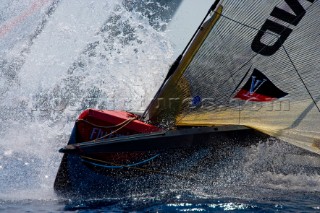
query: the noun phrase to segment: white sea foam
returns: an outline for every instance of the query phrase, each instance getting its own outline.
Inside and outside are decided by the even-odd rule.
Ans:
[[[7,63],[7,75],[2,80],[5,85],[1,87],[1,95],[3,99],[0,105],[1,109],[0,120],[0,157],[1,161],[0,174],[0,200],[13,199],[55,199],[53,188],[53,183],[62,155],[56,151],[66,143],[76,117],[83,109],[89,107],[126,109],[136,111],[142,110],[148,102],[141,102],[141,96],[147,100],[152,98],[173,60],[173,53],[170,42],[166,38],[164,32],[156,30],[149,24],[148,19],[134,10],[130,12],[124,8],[121,0],[113,1],[59,1],[54,12],[49,15],[44,13],[51,4],[45,4],[40,11],[34,11],[30,16],[35,22],[23,21],[15,26],[13,36],[23,38],[13,47],[4,41],[10,37],[4,37],[0,45],[7,48],[2,57]],[[34,31],[39,25],[41,30],[33,39]],[[16,17],[6,17],[8,22]],[[30,26],[31,31],[22,31]],[[16,67],[13,71],[9,66]],[[111,34],[120,31],[115,35]]]

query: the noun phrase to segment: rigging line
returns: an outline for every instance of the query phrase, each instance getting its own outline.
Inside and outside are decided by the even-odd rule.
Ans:
[[[231,73],[231,76],[224,81],[219,85],[223,85],[229,81],[229,79],[233,79],[234,76],[243,68],[253,60],[259,53],[255,53],[252,57],[241,66],[233,73]],[[175,122],[175,123],[179,123],[182,119],[190,113],[190,111],[187,112],[183,114],[185,115],[182,115],[180,119]],[[238,23],[238,22],[234,20],[227,17],[216,11],[216,13],[224,17],[230,19],[228,20],[234,21]],[[250,25],[242,24],[240,21],[239,23],[242,25],[246,27],[248,27],[254,29],[255,29],[255,28],[248,26]],[[266,47],[264,47],[261,51],[265,48]],[[250,69],[246,72],[248,73],[248,72]],[[180,76],[179,81],[181,78]],[[272,43],[271,41],[270,43]]]
[[[246,77],[250,71],[253,65],[252,64],[241,80],[235,88],[231,94],[229,98],[231,98],[231,97],[234,93],[239,87]]]
[[[300,114],[297,118],[291,125],[290,127],[286,128],[287,129],[292,129],[299,126],[302,121],[312,109],[313,108],[313,104],[312,103],[307,107],[306,108],[303,112],[300,113]],[[318,97],[316,101],[318,101],[316,102],[320,101],[320,97]]]
[[[140,162],[124,165],[124,166],[132,168],[133,167],[142,165],[147,163],[151,161],[160,156],[160,154],[157,154],[145,160],[140,161]],[[96,163],[93,163],[89,161],[86,161],[86,162],[91,164],[97,166],[109,169],[121,169],[125,167],[122,166],[108,165],[104,165]],[[83,158],[82,160],[84,160]]]
[[[131,167],[126,165],[118,164],[117,163],[109,162],[93,158],[85,156],[79,156],[82,158],[89,159],[87,160],[92,160],[98,162],[99,162],[116,166],[121,166],[121,167],[129,169],[134,170],[145,172],[151,174],[160,174],[174,177],[179,178],[180,178],[192,181],[197,181],[197,179],[187,176],[175,174],[167,172],[163,172],[159,170],[154,170],[142,168],[135,167]]]
[[[259,55],[261,51],[262,51],[267,47],[265,47],[260,50],[260,51],[255,54],[246,62],[237,70],[235,71],[233,75],[232,75],[221,84],[219,85],[221,85],[225,84],[228,80],[238,73],[238,72],[258,55]],[[240,22],[226,16],[221,13],[220,13],[216,11],[216,13],[225,18],[241,25],[255,30],[259,31],[262,29],[258,29],[246,24]],[[184,117],[190,113],[191,112],[187,112],[183,115],[182,115],[180,119],[176,123],[183,119]],[[313,4],[311,5],[305,9],[306,11],[310,9],[310,8]],[[291,24],[292,23],[288,23],[287,27],[289,27]],[[293,22],[300,17],[298,16],[297,18],[293,20]],[[273,40],[268,43],[272,44]],[[317,105],[317,109],[318,108],[320,112],[320,110]],[[268,34],[275,35],[271,33],[270,33]],[[282,34],[282,33],[284,30],[283,31],[279,33]],[[267,33],[267,32],[268,31],[264,32]],[[181,78],[177,79],[180,80],[180,79]],[[277,39],[279,38],[274,38]],[[318,0],[314,0],[316,1]]]
[[[110,133],[103,136],[99,138],[97,138],[91,141],[96,142],[98,140],[100,140],[108,137],[114,134],[122,129],[128,125],[128,124],[137,119],[138,118],[131,118],[127,119],[127,122],[126,122],[121,126],[117,129],[111,132]]]
[[[290,61],[290,62],[294,68],[297,74],[304,86],[311,98],[319,112],[320,112],[320,110],[319,106],[318,106],[316,101],[313,97],[311,93],[303,79],[294,63],[289,54],[283,44],[282,46],[283,48]]]
[[[97,125],[93,123],[83,119],[77,119],[76,122],[77,122],[81,121],[86,123],[95,127],[107,129],[110,129],[115,128],[121,126],[129,121],[128,120],[128,119],[123,121],[123,122],[120,123],[116,125],[110,126],[105,126]]]
[[[259,52],[255,54],[246,62],[237,70],[230,76],[231,77],[225,80],[221,85],[225,84],[227,81],[235,75],[245,66],[253,59],[258,55],[259,55],[261,51],[265,49],[267,47],[263,47]],[[253,27],[249,25],[235,20],[231,18],[220,13],[219,15],[231,21],[241,25],[255,30],[260,31],[260,29]],[[314,0],[316,1],[309,6],[304,10],[308,11],[315,2],[318,1],[319,0]],[[275,35],[275,34],[266,31],[264,32],[271,35]],[[292,24],[290,23],[285,27],[288,27]],[[293,20],[293,22],[299,18],[298,16],[297,18]],[[269,42],[269,44],[273,43],[273,40]],[[300,28],[295,28],[298,29]],[[283,31],[280,33],[281,34]]]
[[[230,75],[228,79],[227,79],[223,82],[219,85],[223,85],[229,81],[229,79],[232,79],[234,82],[234,78],[233,77],[243,68],[253,60],[251,59],[253,59],[260,53],[257,53],[253,55],[250,59],[237,69],[234,73],[230,72],[231,75]],[[223,17],[229,20],[239,24],[245,27],[247,27],[251,29],[253,29],[257,31],[261,31],[259,29],[252,27],[251,26],[235,20],[231,18],[229,18],[229,17],[222,14],[222,12],[220,13],[217,11],[215,11],[218,15]],[[186,116],[182,116],[182,117],[179,121],[183,119]],[[270,33],[268,34],[275,35],[271,33]],[[262,51],[264,48],[261,50]],[[186,115],[188,114],[187,112]],[[271,41],[270,43],[272,43]]]
[[[186,52],[186,51],[190,45],[191,43],[194,39],[198,32],[199,31],[201,30],[203,24],[212,11],[214,11],[214,10],[217,6],[220,1],[221,0],[216,0],[210,8],[206,15],[205,16],[195,32],[182,52],[181,56],[182,55]]]
[[[252,29],[259,31],[260,31],[260,29],[256,28],[244,23],[238,21],[222,14],[221,12],[219,15],[229,20],[244,26],[249,28]],[[312,7],[314,3],[318,1],[319,0],[315,0],[312,4],[305,9],[307,11]],[[265,33],[272,35],[278,36],[275,34],[271,33],[267,31]],[[299,15],[297,18],[292,21],[293,22],[301,17]],[[293,24],[291,23],[287,23],[289,24],[285,27],[288,27]],[[299,29],[299,27],[296,27],[296,29]]]
[[[256,53],[246,62],[227,79],[220,85],[222,85],[229,81],[229,79],[232,79],[233,81],[233,76],[235,75],[244,67],[254,58],[260,53]],[[224,15],[222,13],[219,15],[229,20],[239,24],[246,27],[259,31],[261,30],[256,28],[255,28],[249,25],[235,20],[229,17]],[[235,91],[240,85],[243,80],[248,73],[249,72],[247,72],[244,77],[240,82],[239,84],[231,94],[230,97],[232,96],[232,95]],[[310,6],[306,8],[306,11],[310,9],[313,4],[310,5]],[[272,33],[270,33],[266,31],[265,33],[267,33],[271,35],[275,35]],[[319,107],[316,105],[319,111],[320,111]],[[264,49],[263,47],[260,52]],[[299,18],[298,16],[295,20]],[[290,24],[287,25],[287,26],[288,27]],[[317,0],[314,2],[319,1]],[[272,41],[269,42],[272,43]],[[184,117],[180,118],[183,119],[183,118]],[[295,28],[298,29],[300,28]]]
[[[304,86],[309,94],[311,98],[320,113],[320,109],[308,88],[305,83],[297,69],[285,48],[283,44],[282,46],[290,61],[296,71]],[[233,74],[224,82],[223,83],[222,85],[228,81],[231,77],[233,80],[233,76],[236,74],[245,66],[262,51],[264,48],[254,55],[246,62]],[[219,14],[223,17],[230,20],[242,25],[246,27],[260,31],[260,30],[243,23],[239,22],[221,14]],[[189,114],[191,112],[186,112],[185,115],[181,116],[181,117],[178,122],[182,120],[185,116]],[[313,4],[306,8],[306,11],[310,9]],[[240,84],[248,73],[248,71],[240,82]],[[232,95],[239,85],[238,85],[231,95]],[[239,116],[239,123],[240,121],[240,115]],[[288,27],[290,24],[287,25],[287,26]],[[272,33],[269,34],[273,35]],[[317,0],[315,0],[316,3]],[[298,16],[297,19],[299,18]],[[240,111],[238,112],[240,113]],[[271,44],[271,41],[270,42]]]
[[[213,10],[216,8],[220,1],[221,0],[215,0],[215,1],[210,8],[200,24],[191,38],[186,46],[182,52],[175,61],[172,65],[168,72],[166,77],[162,83],[155,96],[154,99],[156,99],[160,93],[160,92],[168,79],[176,70],[183,56],[198,33],[201,29],[205,21]],[[150,108],[153,101],[151,101],[151,102],[146,109],[142,115],[140,120],[141,120],[145,119],[147,113]]]
[[[86,142],[95,142],[108,137],[116,133],[125,127],[133,121],[138,119],[136,118],[138,117],[131,117],[117,125],[109,127],[105,126],[99,126],[82,119],[76,120],[79,121],[83,121],[93,126],[95,126],[101,128],[109,129],[110,128],[114,128],[118,127],[118,128],[112,131],[108,134],[102,136],[98,138],[88,141]]]
[[[249,28],[252,29],[259,31],[260,29],[253,27],[249,25],[235,20],[229,17],[224,15],[222,13],[219,15],[231,21],[241,25]],[[275,34],[267,32],[265,32],[272,35],[276,35]]]
[[[231,75],[230,77],[220,84],[221,85],[223,85],[228,82],[231,77],[232,79],[234,75],[235,75],[244,67],[258,55],[259,55],[261,51],[262,51],[267,47],[263,47],[259,52],[257,52],[246,62],[238,69],[232,74]],[[231,21],[241,25],[245,27],[259,31],[262,30],[253,27],[247,24],[240,22],[228,17],[228,16],[223,15],[222,12],[220,13],[217,11],[215,11],[216,13],[225,18]],[[190,113],[190,112],[191,111],[187,112],[183,115],[181,117],[176,123],[181,121],[184,117]],[[313,4],[308,7],[307,7],[306,11],[310,9],[310,8]],[[291,23],[288,23],[287,27],[289,27]],[[273,43],[273,40],[269,42],[269,44]],[[297,19],[300,17],[297,17],[297,18],[293,20],[293,22]],[[318,108],[320,112],[320,110],[317,105],[317,109]],[[270,33],[268,34],[275,35],[271,33]],[[283,31],[279,33],[282,34],[282,33],[284,30]],[[179,81],[181,78],[180,76]],[[267,33],[267,31],[264,32]],[[314,0],[316,1],[318,0]],[[275,39],[277,39],[276,37]]]
[[[318,1],[319,0],[314,0],[314,2],[304,10],[307,11],[314,5],[314,3]],[[302,27],[303,26],[305,25],[299,25],[301,26],[296,26],[295,29],[296,30]],[[294,18],[294,21],[299,18],[298,16],[295,20]],[[287,26],[289,26],[288,24]]]

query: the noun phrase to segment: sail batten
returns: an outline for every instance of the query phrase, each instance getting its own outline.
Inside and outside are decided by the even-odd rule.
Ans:
[[[147,112],[152,122],[166,122],[178,126],[245,125],[309,150],[320,154],[320,109],[320,92],[319,88],[320,76],[320,32],[320,21],[318,17],[320,10],[320,3],[316,0],[273,0],[267,1],[263,0],[249,1],[227,0],[221,2],[212,15],[202,27],[203,33],[199,32],[189,49],[189,53],[184,55],[176,73],[170,77]]]

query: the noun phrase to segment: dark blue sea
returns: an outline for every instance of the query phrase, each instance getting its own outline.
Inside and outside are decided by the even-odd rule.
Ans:
[[[244,188],[238,187],[224,187],[216,190],[224,194],[228,191],[231,192],[230,196],[223,196],[218,192],[194,192],[188,192],[184,191],[178,192],[159,192],[158,194],[142,195],[131,195],[127,197],[115,198],[92,199],[82,200],[73,199],[45,198],[37,200],[30,199],[20,200],[14,200],[0,201],[0,211],[3,212],[220,212],[224,211],[245,212],[320,212],[319,198],[319,192],[284,189],[268,189],[248,186]]]
[[[71,197],[58,195],[53,191],[53,180],[55,172],[51,173],[52,177],[48,176],[42,178],[40,173],[36,174],[35,168],[29,173],[24,168],[25,162],[17,163],[10,171],[6,171],[6,166],[20,159],[12,158],[8,159],[2,158],[3,172],[1,178],[0,211],[7,212],[205,212],[219,212],[224,211],[247,212],[320,212],[320,175],[319,160],[318,156],[274,139],[268,139],[255,144],[243,147],[226,147],[218,150],[222,157],[219,161],[205,166],[201,173],[196,175],[197,179],[184,179],[172,181],[168,179],[152,192],[140,192],[134,193],[134,189],[126,195],[119,196],[113,195],[81,198],[76,196]],[[139,184],[133,186],[139,188]],[[9,173],[14,175],[9,177]],[[44,181],[46,177],[49,181]]]
[[[26,0],[22,1],[1,0],[0,8],[0,212],[185,212],[220,211],[251,212],[320,212],[320,157],[271,138],[255,142],[245,147],[225,147],[218,161],[205,167],[194,182],[179,181],[168,184],[150,193],[129,193],[121,197],[112,196],[84,198],[76,197],[60,197],[54,193],[53,184],[62,156],[58,150],[66,144],[70,135],[74,122],[81,111],[87,108],[113,109],[143,112],[161,84],[170,66],[185,46],[206,12],[213,1],[162,0],[134,1],[130,0],[98,1],[76,0]]]

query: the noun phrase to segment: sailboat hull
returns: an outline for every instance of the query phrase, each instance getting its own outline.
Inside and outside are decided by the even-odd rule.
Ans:
[[[199,181],[196,176],[202,165],[219,160],[218,154],[217,150],[222,147],[234,145],[239,146],[245,146],[256,142],[258,137],[260,138],[265,136],[253,130],[238,126],[222,126],[220,127],[199,127],[178,129],[165,132],[147,133],[142,134],[125,136],[103,140],[77,143],[76,138],[76,129],[74,129],[68,145],[60,150],[64,154],[54,185],[55,191],[60,195],[64,196],[99,197],[111,195],[117,195],[121,196],[141,192],[156,192],[160,189],[169,189],[178,182],[185,180],[190,183],[195,181]]]

